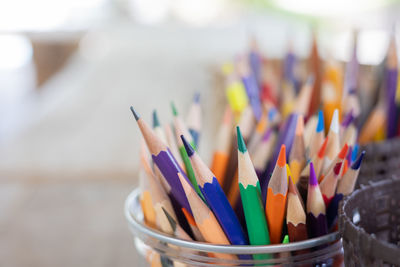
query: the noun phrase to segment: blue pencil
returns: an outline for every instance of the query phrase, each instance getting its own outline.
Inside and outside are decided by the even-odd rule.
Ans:
[[[202,193],[211,209],[214,213],[230,242],[234,245],[248,245],[248,241],[239,221],[235,213],[225,195],[217,179],[207,166],[196,153],[192,147],[187,141],[183,135],[180,136],[184,144],[187,153],[190,159],[200,190]]]

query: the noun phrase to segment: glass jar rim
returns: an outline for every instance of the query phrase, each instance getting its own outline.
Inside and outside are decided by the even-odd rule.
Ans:
[[[336,231],[332,233],[316,238],[309,239],[304,241],[294,242],[286,244],[264,245],[221,245],[195,241],[188,241],[176,238],[149,227],[144,224],[137,216],[133,216],[131,212],[131,208],[139,198],[140,193],[140,189],[136,187],[128,196],[125,201],[124,212],[126,218],[133,233],[137,231],[162,242],[184,248],[207,252],[235,254],[254,254],[275,253],[295,251],[314,247],[340,240],[340,233]],[[139,210],[137,204],[136,210]]]

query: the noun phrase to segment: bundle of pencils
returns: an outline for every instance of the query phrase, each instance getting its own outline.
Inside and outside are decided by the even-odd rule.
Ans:
[[[353,191],[365,152],[359,152],[359,144],[397,135],[394,126],[389,122],[397,120],[396,102],[388,102],[386,96],[393,93],[398,68],[392,59],[396,53],[394,46],[390,46],[386,66],[388,80],[386,84],[387,93],[377,105],[378,111],[372,109],[370,120],[363,118],[361,107],[358,64],[355,52],[343,76],[340,65],[330,62],[323,63],[318,54],[318,47],[314,38],[307,79],[301,79],[295,70],[298,61],[292,51],[286,56],[281,77],[277,74],[271,76],[271,66],[254,46],[247,56],[238,57],[236,64],[224,66],[227,101],[219,128],[215,136],[215,148],[210,165],[206,164],[197,148],[202,139],[200,95],[196,94],[188,113],[178,113],[177,107],[172,103],[173,124],[161,123],[155,111],[153,118],[153,129],[130,107],[148,147],[141,150],[141,203],[145,222],[148,226],[181,239],[229,245],[263,245],[283,243],[287,234],[286,241],[295,242],[321,236],[335,230],[339,200]],[[239,258],[265,259],[272,255],[239,255]],[[237,256],[215,254],[216,257],[232,258]],[[370,129],[374,122],[380,122],[374,129]]]

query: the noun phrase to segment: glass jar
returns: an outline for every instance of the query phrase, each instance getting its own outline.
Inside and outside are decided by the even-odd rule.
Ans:
[[[284,266],[344,266],[343,261],[343,249],[339,233],[335,232],[324,236],[303,241],[286,244],[255,246],[217,245],[194,241],[187,241],[175,238],[147,226],[143,222],[143,215],[139,199],[140,189],[135,189],[126,199],[124,211],[130,229],[134,236],[135,245],[137,249],[144,257],[150,254],[157,255],[162,260],[162,266],[254,266],[271,266],[275,265]],[[248,259],[242,259],[241,255],[253,255],[255,254],[268,254],[269,256],[262,260]]]

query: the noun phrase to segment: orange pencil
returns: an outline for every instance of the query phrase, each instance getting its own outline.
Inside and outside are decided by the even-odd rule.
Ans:
[[[149,226],[149,227],[156,228],[156,217],[155,210],[154,210],[152,197],[150,192],[148,183],[146,175],[142,167],[139,170],[139,187],[141,190],[140,198],[139,198],[144,217],[144,220],[145,224]]]
[[[194,189],[182,175],[179,173],[177,173],[184,190],[193,213],[193,216],[200,231],[205,240],[210,243],[224,245],[230,245],[230,243],[213,213],[212,212],[199,196]],[[220,257],[228,259],[236,259],[236,257],[232,255],[224,254],[216,254]]]
[[[304,139],[303,135],[304,125],[304,119],[303,117],[300,113],[298,116],[296,128],[295,135],[292,147],[289,158],[289,165],[291,170],[293,182],[296,184],[299,178],[300,174],[304,167],[306,162],[305,151]]]
[[[232,113],[229,107],[226,107],[222,123],[218,131],[216,139],[216,148],[215,148],[211,165],[211,170],[215,175],[222,187],[224,184],[226,171],[229,159],[229,155],[231,143],[232,133],[231,135],[232,127]]]
[[[266,215],[270,234],[270,238],[271,244],[277,244],[281,242],[282,229],[284,221],[286,210],[286,202],[288,186],[287,180],[286,161],[286,149],[285,145],[282,145],[275,167],[270,180],[268,184],[268,189],[266,201]]]

